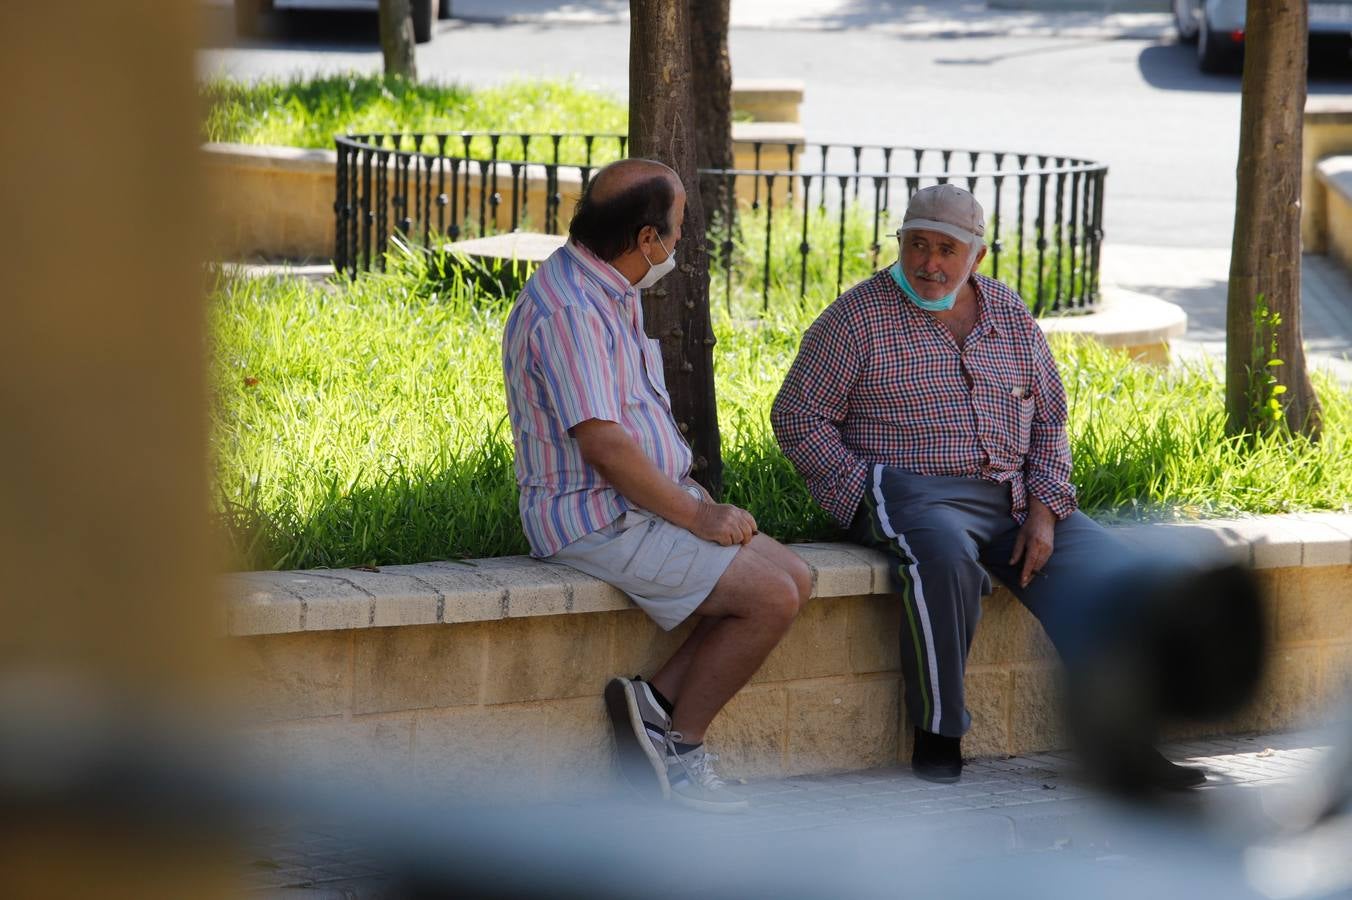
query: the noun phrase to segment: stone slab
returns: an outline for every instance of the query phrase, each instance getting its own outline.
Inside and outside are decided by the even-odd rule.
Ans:
[[[300,172],[332,177],[337,165],[337,154],[335,150],[314,148],[310,149],[276,145],[260,145],[220,142],[206,142],[201,147],[205,162],[209,165],[248,165],[252,167],[264,167],[284,171]]]
[[[1156,344],[1184,335],[1187,328],[1187,316],[1181,307],[1154,297],[1118,288],[1106,287],[1102,290],[1101,302],[1093,312],[1084,315],[1043,317],[1036,321],[1046,334],[1075,334],[1088,336],[1108,347],[1137,347]]]
[[[820,599],[811,599],[802,609],[790,629],[752,678],[753,683],[787,681],[840,674],[848,670],[849,643],[847,639],[848,609],[841,605]]]
[[[629,610],[633,605],[621,592],[591,577],[557,565],[524,557],[383,567],[378,573],[353,570],[235,573],[221,579],[228,608],[227,631],[233,636],[405,625],[418,625]],[[1242,519],[1160,523],[1112,527],[1113,533],[1137,548],[1191,558],[1248,562],[1261,569],[1336,567],[1352,563],[1352,516],[1335,512]],[[890,589],[887,554],[850,544],[812,543],[791,546],[814,570],[816,596],[822,600],[887,593]],[[988,661],[988,649],[978,630],[977,660]]]
[[[899,633],[901,612],[899,604],[891,594],[879,596],[869,595],[834,600],[836,604],[845,606],[847,613],[846,635],[847,633],[849,672],[863,674],[900,671]]]
[[[448,627],[429,626],[369,629],[354,634],[354,650],[352,711],[356,714],[388,712],[419,708],[464,706],[479,703],[483,685],[483,672],[488,641],[488,626],[483,623],[466,623]]]
[[[318,718],[343,714],[348,708],[350,685],[351,637],[343,632],[321,632],[312,634],[296,633],[253,636],[230,642],[227,649],[228,672],[240,714],[249,722]]]
[[[504,703],[533,700],[548,700],[597,695],[604,686],[604,678],[598,683],[595,662],[609,658],[615,621],[611,614],[584,614],[580,615],[506,619],[494,625],[494,639],[488,649],[488,660],[483,673],[482,697],[485,703]]]
[[[859,547],[855,545],[824,543],[794,545],[792,549],[807,563],[813,574],[813,597],[825,598],[863,595],[871,592],[873,581],[872,568],[860,566]]]
[[[721,756],[720,770],[728,776],[740,778],[777,777],[783,773],[788,744],[788,692],[784,687],[772,685],[753,685],[736,694],[714,721],[706,737],[707,744]]]
[[[567,236],[532,232],[514,231],[489,236],[458,241],[446,245],[445,249],[454,254],[471,258],[493,260],[503,262],[527,262],[535,264],[541,263],[566,243]]]
[[[1315,165],[1316,177],[1329,189],[1338,193],[1346,199],[1352,200],[1352,156],[1336,155],[1323,158]]]
[[[232,636],[244,636],[296,632],[302,629],[302,604],[299,596],[286,590],[274,578],[272,572],[235,573],[222,579],[222,590],[227,608],[227,633]]]
[[[900,687],[898,678],[883,676],[842,682],[793,686],[788,689],[788,750],[785,768],[786,774],[841,769],[878,767],[895,763],[899,753],[899,719]]]
[[[1334,513],[1305,513],[1286,517],[1282,524],[1295,532],[1303,543],[1302,565],[1308,567],[1330,565],[1343,565],[1352,564],[1352,516]]]

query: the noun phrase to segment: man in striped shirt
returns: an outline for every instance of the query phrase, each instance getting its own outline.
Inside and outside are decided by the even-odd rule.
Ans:
[[[846,291],[811,325],[773,406],[771,420],[778,441],[822,507],[863,544],[884,549],[892,556],[894,585],[903,602],[901,647],[906,709],[914,727],[913,769],[922,779],[956,782],[962,769],[960,741],[972,721],[963,701],[965,664],[992,572],[1037,616],[1063,656],[1078,650],[1092,606],[1107,593],[1085,589],[1094,574],[1125,555],[1119,543],[1077,509],[1065,423],[1067,412],[1064,390],[1045,338],[1016,292],[975,271],[985,254],[983,209],[973,195],[954,184],[920,189],[910,201],[899,231],[899,261]],[[1190,787],[1206,780],[1201,771],[1173,765],[1143,742],[1136,764],[1148,780],[1162,787]]]
[[[570,240],[541,265],[525,286],[506,321],[503,357],[522,521],[533,555],[576,568],[621,588],[666,631],[693,617],[699,620],[678,650],[650,679],[617,677],[605,688],[623,771],[633,784],[652,786],[681,804],[710,812],[734,812],[748,806],[717,777],[702,739],[713,718],[753,674],[787,630],[811,589],[811,573],[799,557],[759,531],[748,511],[714,501],[690,476],[691,452],[672,417],[658,345],[645,334],[640,293],[674,267],[686,195],[676,173],[656,161],[625,160],[601,169],[585,190],[570,225]]]

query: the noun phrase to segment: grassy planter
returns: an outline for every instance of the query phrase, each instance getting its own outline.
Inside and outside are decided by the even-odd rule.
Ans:
[[[212,437],[217,464],[217,511],[240,568],[257,569],[399,563],[523,554],[500,362],[501,329],[509,301],[477,291],[458,270],[417,254],[394,259],[393,271],[326,288],[292,280],[220,278],[212,294],[214,413]],[[1352,397],[1327,379],[1319,382],[1326,413],[1326,435],[1319,444],[1263,439],[1248,452],[1224,436],[1223,386],[1209,370],[1149,368],[1093,343],[1063,337],[1054,341],[1071,405],[1070,435],[1082,505],[1101,519],[1345,509],[1352,497]],[[728,501],[750,508],[765,532],[787,540],[830,539],[836,534],[774,442],[768,423],[769,405],[797,349],[800,335],[826,301],[807,307],[785,304],[756,319],[715,310],[716,355]]]

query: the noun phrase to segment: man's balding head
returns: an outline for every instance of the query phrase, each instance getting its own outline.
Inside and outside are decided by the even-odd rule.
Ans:
[[[663,239],[668,238],[679,223],[673,221],[677,197],[684,197],[684,190],[677,175],[671,168],[657,161],[644,159],[624,159],[602,168],[591,180],[579,201],[569,228],[570,236],[605,261],[612,261],[638,246],[639,233],[646,225],[654,228]]]

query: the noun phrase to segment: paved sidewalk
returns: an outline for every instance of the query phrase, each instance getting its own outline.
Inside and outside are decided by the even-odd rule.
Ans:
[[[1110,12],[1085,10],[992,8],[983,0],[955,0],[939,3],[917,0],[731,0],[730,25],[734,28],[758,28],[800,30],[868,30],[901,37],[978,36],[992,35],[1094,38],[1113,37],[1153,37],[1173,22],[1168,12]],[[561,4],[551,0],[455,0],[456,17],[470,21],[501,22],[528,22],[546,24],[595,24],[629,22],[629,0],[577,0]]]
[[[607,835],[661,834],[663,828],[681,829],[751,858],[769,848],[857,845],[860,840],[881,842],[919,858],[980,860],[1057,851],[1097,862],[1129,845],[1132,828],[1123,825],[1122,814],[1076,783],[1068,753],[972,761],[957,785],[934,785],[916,779],[906,767],[751,782],[739,788],[753,799],[753,809],[743,816],[705,816],[665,804],[609,801],[604,809]],[[378,856],[352,841],[350,827],[297,826],[260,832],[244,871],[250,896],[304,896],[295,891],[309,889],[317,896],[380,897],[393,890]],[[1229,737],[1176,743],[1164,748],[1172,758],[1190,760],[1210,770],[1210,785],[1188,798],[1228,819],[1255,815],[1261,804],[1308,772],[1328,753],[1319,734],[1303,732],[1273,735]],[[552,812],[576,813],[578,822],[586,822],[591,804],[550,804]],[[578,841],[588,841],[585,826],[580,826]]]
[[[1081,10],[1057,8],[1054,2],[1041,9],[990,8],[984,0],[952,0],[940,3],[928,0],[731,0],[729,25],[733,28],[828,31],[867,30],[900,37],[989,36],[1104,38],[1125,37],[1152,38],[1173,24],[1169,12]],[[579,25],[628,24],[630,0],[453,0],[454,23],[485,24]],[[222,18],[233,0],[198,0],[216,17]],[[215,26],[218,30],[230,27],[224,20]]]
[[[1104,243],[1101,278],[1104,284],[1154,296],[1180,306],[1188,314],[1188,329],[1184,337],[1170,342],[1175,357],[1179,362],[1199,362],[1209,359],[1222,369],[1225,355],[1226,312],[1230,254],[1229,249],[1136,246]],[[1313,370],[1326,370],[1346,385],[1352,385],[1352,277],[1328,255],[1305,255],[1302,260],[1302,330],[1305,340],[1308,366]]]

